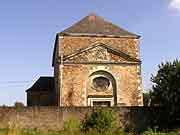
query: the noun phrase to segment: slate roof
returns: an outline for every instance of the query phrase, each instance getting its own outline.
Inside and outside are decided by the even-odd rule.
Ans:
[[[41,77],[34,83],[32,87],[26,90],[26,92],[31,91],[53,91],[54,89],[54,77],[48,77],[42,76],[44,77]]]
[[[106,37],[124,37],[139,38],[140,36],[133,33],[131,33],[124,29],[112,23],[107,21],[101,17],[96,15],[97,14],[92,13],[85,17],[81,20],[70,27],[59,33],[58,34],[58,35],[65,36],[89,36]]]

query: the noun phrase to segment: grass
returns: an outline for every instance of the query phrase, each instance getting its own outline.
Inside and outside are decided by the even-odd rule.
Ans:
[[[65,125],[63,130],[61,131],[41,131],[33,129],[23,129],[17,124],[9,124],[11,125],[7,128],[0,128],[0,135],[180,135],[180,130],[178,130],[170,132],[160,132],[154,131],[151,129],[148,130],[141,133],[126,132],[121,129],[116,129],[115,131],[111,131],[103,132],[103,134],[98,132],[98,131],[94,129],[90,130],[89,131],[85,133],[86,132],[81,131],[80,122],[75,119],[71,119],[67,121],[63,124]]]
[[[89,131],[88,133],[84,133],[80,131],[81,132],[75,132],[75,133],[67,131],[60,131],[56,132],[50,131],[52,132],[46,131],[46,132],[34,130],[32,129],[17,129],[12,131],[12,129],[0,129],[0,135],[102,135],[102,134],[99,133],[95,130]],[[103,133],[103,135],[175,135],[180,135],[180,133],[178,132],[166,132],[168,133],[163,132],[147,131],[144,132],[139,134],[132,133],[128,133],[121,130],[117,131],[116,133],[112,133],[108,131],[108,132]]]

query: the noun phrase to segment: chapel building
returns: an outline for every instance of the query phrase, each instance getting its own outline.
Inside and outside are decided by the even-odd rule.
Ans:
[[[129,32],[128,31],[117,26],[94,14],[90,14],[81,20],[63,31],[57,34],[55,42],[52,65],[54,68],[54,77],[40,77],[36,83],[31,88],[27,90],[27,105],[32,106],[36,105],[41,106],[64,106],[68,107],[73,106],[142,106],[143,104],[141,80],[141,64],[139,48],[139,40],[140,36]]]

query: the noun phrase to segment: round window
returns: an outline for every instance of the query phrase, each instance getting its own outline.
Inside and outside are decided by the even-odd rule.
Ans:
[[[110,83],[109,79],[106,78],[101,76],[102,77],[98,77],[94,78],[92,84],[93,82],[93,87],[98,90],[105,90],[109,87]]]

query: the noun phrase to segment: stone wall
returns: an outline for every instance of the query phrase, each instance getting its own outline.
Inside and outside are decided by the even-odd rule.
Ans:
[[[101,46],[95,48],[84,52],[74,57],[64,60],[63,67],[59,63],[60,54],[63,53],[64,57],[70,54],[77,52],[95,44],[101,43],[109,46],[117,50],[125,53],[135,59],[139,59],[139,43],[138,39],[128,38],[119,38],[81,37],[73,37],[65,36],[63,37],[59,37],[57,46],[56,47],[55,67],[55,82],[56,90],[59,96],[58,101],[60,101],[59,106],[88,106],[88,96],[94,95],[100,95],[102,96],[108,94],[109,97],[113,94],[106,93],[102,93],[91,90],[89,86],[90,84],[88,80],[90,75],[94,72],[98,71],[102,71],[106,72],[110,74],[115,78],[116,86],[115,91],[117,91],[117,97],[115,97],[118,106],[139,106],[143,105],[142,95],[141,80],[141,72],[140,63],[127,63],[131,62],[124,58],[107,51],[106,49]],[[107,58],[103,57],[99,60],[97,60],[98,55],[95,55],[98,48],[104,51]],[[118,64],[115,62],[124,62],[124,64]],[[104,63],[104,61],[111,62],[110,64]],[[98,61],[101,63],[93,63]],[[71,61],[73,63],[67,63]],[[88,62],[93,62],[91,63],[86,63]],[[83,62],[85,63],[78,63]]]
[[[44,130],[61,130],[63,126],[63,122],[73,117],[83,120],[83,119],[87,113],[96,109],[98,108],[78,107],[27,107],[23,108],[5,107],[0,107],[0,128],[7,127],[9,123],[10,124],[14,123],[18,124],[22,127],[27,128],[37,129]],[[148,122],[148,118],[150,113],[149,108],[137,107],[117,107],[115,108],[109,108],[111,109],[116,113],[118,122],[120,127],[126,127],[130,126],[144,128],[149,124]]]
[[[65,37],[60,37],[60,38],[59,42],[60,46],[58,51],[62,53],[63,51],[64,56],[68,55],[77,51],[84,48],[88,48],[87,47],[97,43],[101,43],[106,44],[120,51],[124,52],[133,57],[138,59],[139,57],[139,41],[138,39],[130,38],[110,38],[104,37],[106,38],[98,37],[79,37],[63,36]]]
[[[87,100],[88,96],[95,95],[99,95],[103,96],[110,95],[112,94],[110,93],[105,92],[107,91],[99,92],[95,90],[90,87],[91,83],[90,81],[89,83],[89,76],[93,73],[97,71],[103,71],[109,73],[114,77],[116,82],[117,100],[117,105],[122,106],[134,106],[143,105],[142,101],[141,82],[141,77],[138,69],[140,65],[95,65],[77,64],[73,64],[67,65],[66,63],[63,68],[63,72],[62,79],[63,81],[61,94],[63,98],[61,100],[63,105],[66,106],[87,106]]]

